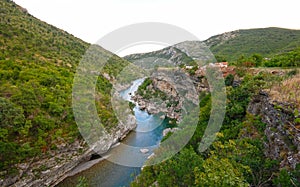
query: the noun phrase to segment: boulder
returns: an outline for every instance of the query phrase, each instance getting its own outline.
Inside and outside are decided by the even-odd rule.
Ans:
[[[149,149],[140,149],[140,152],[144,154],[148,153],[149,151]]]

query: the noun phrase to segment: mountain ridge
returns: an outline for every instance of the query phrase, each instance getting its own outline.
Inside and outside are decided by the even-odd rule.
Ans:
[[[209,39],[202,41],[209,46],[212,52],[216,55],[224,56],[230,60],[235,60],[242,55],[249,56],[255,53],[261,54],[263,56],[267,57],[271,57],[279,53],[287,52],[291,50],[300,46],[300,30],[275,27],[269,27],[265,28],[242,29],[218,35],[209,38]],[[227,37],[226,40],[219,39],[229,34],[232,37]]]
[[[206,45],[210,49],[211,53],[218,57],[222,57],[230,61],[234,61],[238,59],[241,55],[249,56],[258,53],[265,57],[271,57],[280,53],[288,52],[300,46],[300,30],[274,27],[269,27],[265,28],[243,29],[227,32],[213,36],[203,41],[186,41],[170,46],[178,49],[182,52],[181,56],[188,56],[181,46],[188,45],[194,43],[198,43],[198,46]],[[173,49],[169,47],[156,51],[145,53],[133,54],[125,56],[124,58],[130,61],[132,60],[136,60],[139,58],[144,58],[148,56],[153,56],[157,54],[161,57],[168,59],[174,59],[167,56],[162,56],[168,50]],[[181,60],[179,63],[185,63],[186,62]],[[195,50],[199,50],[195,44],[194,47],[196,46]],[[193,48],[189,48],[189,50],[193,51]],[[172,53],[179,53],[177,51]],[[202,55],[200,53],[198,56]],[[174,64],[178,64],[177,62]]]

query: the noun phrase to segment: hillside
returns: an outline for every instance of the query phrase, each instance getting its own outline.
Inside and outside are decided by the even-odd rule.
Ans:
[[[217,56],[222,56],[229,61],[235,60],[242,55],[249,56],[255,53],[261,54],[264,57],[271,57],[276,54],[280,53],[287,52],[295,48],[300,47],[300,30],[292,30],[288,29],[271,27],[272,28],[264,28],[254,29],[240,30],[229,32],[214,36],[204,41],[205,44],[209,46],[212,52]]]
[[[264,66],[269,67],[300,67],[300,47],[298,48],[296,48],[288,52],[278,54],[273,56],[272,58],[264,60],[263,62]]]
[[[32,16],[23,8],[8,0],[0,0],[0,19],[0,134],[0,186],[4,186],[27,179],[27,185],[39,178],[40,184],[45,179],[51,182],[51,178],[47,174],[55,175],[59,169],[61,175],[65,172],[64,164],[77,160],[87,148],[82,139],[75,122],[72,109],[72,84],[77,65],[90,45],[66,32],[48,24]],[[103,76],[99,76],[97,84],[96,101],[99,116],[105,126],[111,129],[118,125],[118,121],[113,112],[110,102],[110,91],[113,85]],[[109,62],[102,70],[112,78],[125,66],[130,63],[98,46],[95,47],[110,58]],[[41,175],[45,171],[49,172]],[[49,162],[50,157],[53,161]]]
[[[183,139],[186,134],[184,127],[189,126],[189,122],[199,120],[193,136],[185,147],[175,156],[156,165],[144,167],[141,173],[131,185],[132,187],[147,186],[274,186],[299,186],[300,172],[299,138],[300,134],[299,95],[299,73],[296,67],[300,65],[300,55],[296,38],[298,31],[290,31],[283,29],[270,28],[242,31],[235,31],[216,36],[204,42],[211,46],[212,51],[218,49],[227,49],[214,54],[219,58],[226,55],[230,56],[233,62],[241,55],[245,55],[236,64],[229,73],[225,78],[226,92],[226,113],[221,129],[215,134],[217,138],[207,150],[202,152],[200,147],[210,122],[213,121],[210,117],[217,112],[212,112],[213,102],[212,94],[208,90],[207,80],[203,74],[202,68],[194,67],[193,73],[187,68],[177,69],[173,68],[158,68],[157,72],[178,70],[187,71],[195,87],[198,88],[200,109],[199,116],[180,120],[181,99],[177,90],[173,88],[167,75],[154,75],[148,78],[139,88],[134,98],[140,106],[150,113],[165,111],[165,115],[170,118],[174,126],[167,130],[162,142],[167,141],[172,137],[174,146]],[[205,51],[198,50],[202,43],[198,41],[187,41],[154,52],[130,55],[125,58],[133,62],[151,63],[164,59],[174,66],[189,65],[180,57],[187,56],[195,61],[201,59]],[[156,150],[154,156],[149,159],[147,163],[153,163],[163,155],[167,155],[171,152],[161,143],[160,147]],[[267,42],[263,43],[258,42],[260,35],[264,41],[268,41],[272,48],[265,47]],[[252,66],[269,66],[278,68],[248,68]],[[277,67],[292,67],[295,69],[282,69]],[[220,68],[228,74],[226,68]],[[177,79],[178,75],[171,78]],[[158,106],[156,100],[160,101]],[[267,59],[262,58],[271,56]]]
[[[155,65],[171,67],[178,66],[182,64],[192,65],[196,63],[194,61],[192,58],[182,51],[175,46],[170,46],[172,47],[167,47],[163,49],[157,51],[146,53],[134,54],[126,56],[123,58],[125,59],[132,62],[137,65],[141,67],[149,68],[153,68]]]
[[[207,58],[206,54],[213,54],[217,61],[227,61],[231,62],[242,61],[252,61],[256,59],[251,59],[253,55],[257,55],[262,58],[276,58],[272,61],[266,63],[266,66],[278,66],[282,67],[293,66],[297,66],[294,62],[283,64],[274,65],[273,61],[277,61],[278,58],[287,57],[291,52],[298,56],[300,44],[300,30],[293,30],[278,28],[262,28],[260,29],[256,29],[240,30],[228,32],[219,35],[213,36],[203,42],[197,41],[185,41],[157,51],[146,53],[128,55],[124,57],[127,60],[143,66],[153,66],[157,65],[164,66],[177,66],[182,64],[189,65],[193,65],[195,64],[194,60],[198,60],[203,61]],[[162,59],[159,62],[156,58]],[[282,58],[280,61],[284,63]]]
[[[299,90],[299,73],[297,69],[287,69],[283,70],[279,68],[266,69],[260,68],[235,68],[234,72],[225,77],[226,91],[226,114],[221,128],[216,134],[216,139],[204,153],[201,149],[201,142],[206,138],[205,134],[210,126],[211,117],[218,112],[213,111],[213,101],[212,94],[207,90],[201,89],[199,96],[200,111],[198,116],[190,116],[174,125],[166,133],[159,148],[155,150],[155,154],[147,162],[151,164],[145,167],[135,181],[131,183],[131,187],[150,186],[215,186],[219,187],[228,186],[300,186],[300,143],[299,139],[300,133],[299,97],[297,97]],[[168,76],[154,76],[147,79],[139,88],[135,96],[138,102],[142,103],[148,112],[167,111],[165,114],[173,119],[177,119],[180,114],[168,115],[173,109],[181,111],[180,97],[177,90],[172,87],[167,80]],[[162,144],[170,139],[174,146],[185,138],[191,121],[197,121],[197,127],[187,145],[172,157],[156,165],[150,165],[162,156],[170,154],[170,148]],[[196,88],[208,87],[205,76],[202,76],[199,70],[191,77]],[[158,99],[166,102],[154,108]],[[168,106],[169,110],[165,110],[162,106]]]

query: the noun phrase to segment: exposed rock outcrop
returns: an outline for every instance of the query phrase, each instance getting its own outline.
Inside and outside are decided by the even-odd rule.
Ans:
[[[181,64],[187,64],[194,60],[185,53],[176,47],[175,46],[171,46],[165,48],[161,50],[156,51],[147,53],[134,54],[123,57],[127,60],[132,62],[137,65],[141,67],[148,68],[154,68],[155,65],[163,66],[168,67],[175,67]]]
[[[135,117],[131,114],[126,113],[126,114],[119,123],[117,127],[113,128],[109,133],[103,134],[102,133],[101,137],[98,137],[98,140],[94,142],[91,143],[93,144],[89,146],[93,148],[94,152],[95,151],[99,154],[103,154],[107,152],[113,145],[117,143],[121,140],[125,138],[128,133],[136,127],[136,124]],[[125,120],[124,123],[121,121]]]
[[[265,131],[265,134],[267,138],[267,142],[265,142],[265,155],[270,158],[280,160],[280,167],[286,167],[295,168],[296,164],[300,162],[300,124],[295,123],[294,109],[291,105],[270,100],[267,93],[263,92],[260,92],[259,95],[254,96],[252,100],[249,105],[248,110],[252,114],[261,116],[263,122],[267,124]]]
[[[163,134],[164,138],[168,133],[173,133],[179,130],[179,128],[166,128],[168,129],[164,129]]]
[[[184,72],[179,69],[174,71],[172,70],[159,70],[152,75],[151,80],[151,84],[144,90],[144,94],[140,95],[137,93],[131,98],[139,104],[140,109],[145,110],[151,114],[165,113],[166,117],[180,121],[182,117],[182,112],[186,111],[185,104],[189,102],[197,106],[199,102],[198,99],[197,86],[194,85],[195,80],[193,80]],[[148,94],[148,98],[144,97]],[[162,92],[164,94],[158,94]]]
[[[52,186],[63,180],[68,174],[70,172],[79,165],[90,160],[92,155],[95,154],[95,149],[90,148],[83,140],[76,140],[74,143],[70,144],[61,139],[61,143],[57,145],[57,150],[48,152],[49,154],[38,157],[36,157],[27,163],[18,164],[17,167],[20,174],[17,176],[0,180],[0,186],[9,186],[28,187],[32,186],[36,187],[47,186]],[[120,122],[116,128],[112,129],[110,133],[105,136],[101,137],[95,146],[100,147],[102,149],[100,153],[104,153],[108,151],[112,146],[121,140],[132,130],[136,127],[135,119],[133,115],[129,115],[124,123]]]
[[[84,141],[76,141],[71,144],[63,143],[58,146],[58,150],[49,152],[50,156],[43,156],[34,158],[30,162],[26,163],[18,164],[17,167],[19,170],[19,175],[13,178],[7,178],[0,182],[0,186],[10,186],[8,185],[17,186],[49,186],[58,180],[66,173],[75,167],[80,163],[89,160],[90,156],[93,152],[90,148],[89,150],[84,142]]]
[[[239,30],[236,31],[226,32],[225,33],[214,36],[204,41],[203,41],[206,45],[210,47],[215,46],[221,45],[225,43],[225,42],[238,36],[239,36]]]
[[[149,151],[149,149],[140,149],[140,152],[144,154],[147,154]]]

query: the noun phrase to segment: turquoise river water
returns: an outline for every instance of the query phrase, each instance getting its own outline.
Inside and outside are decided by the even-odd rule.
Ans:
[[[94,187],[118,187],[129,186],[134,179],[141,171],[141,167],[129,167],[116,164],[111,162],[107,160],[103,160],[90,168],[71,177],[67,178],[58,185],[58,187],[72,187],[77,185],[80,177],[85,177],[89,186]],[[132,146],[139,147],[143,148],[149,146],[158,147],[159,144],[162,138],[162,133],[164,129],[168,126],[167,120],[160,119],[158,115],[150,115],[145,111],[140,110],[137,105],[134,109],[137,125],[136,129],[130,133],[128,135],[122,142],[123,143]],[[131,87],[125,90],[120,93],[121,97],[126,100],[131,101],[129,93],[133,93],[137,90],[138,86],[142,83],[144,79],[139,79],[134,81]],[[127,157],[133,160],[140,159],[121,150],[114,151],[115,156],[122,158],[123,157]],[[146,154],[140,153],[143,154],[142,159],[145,161],[153,152],[153,150],[149,150]],[[119,149],[117,147],[113,149]]]

